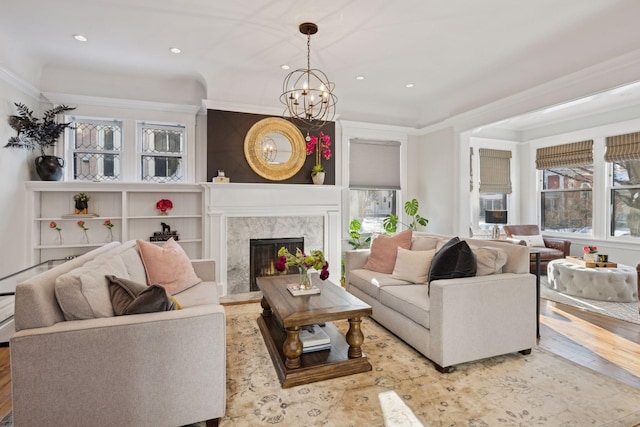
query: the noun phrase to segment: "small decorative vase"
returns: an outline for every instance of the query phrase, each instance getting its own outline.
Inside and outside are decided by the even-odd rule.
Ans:
[[[325,177],[325,172],[317,172],[316,175],[313,175],[312,178],[313,183],[317,185],[321,185],[324,183]]]
[[[78,200],[80,201],[75,201],[75,214],[88,214],[88,201],[82,201]]]
[[[62,179],[63,175],[64,159],[54,156],[50,156],[46,155],[44,156],[38,156],[35,160],[35,165],[36,171],[41,180],[46,181],[58,181]]]
[[[300,284],[299,286],[301,290],[306,290],[311,289],[311,284],[307,268],[301,266],[299,267],[300,273]]]
[[[585,253],[583,257],[583,260],[586,262],[596,262],[597,253]]]

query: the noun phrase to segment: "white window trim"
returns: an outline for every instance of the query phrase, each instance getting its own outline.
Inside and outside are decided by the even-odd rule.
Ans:
[[[189,156],[189,141],[187,127],[184,123],[166,123],[151,121],[136,121],[136,166],[137,170],[136,175],[136,180],[143,183],[163,182],[170,183],[179,183],[192,182],[187,180],[188,171],[190,170],[187,163]],[[142,179],[142,157],[146,155],[153,155],[142,151],[143,140],[142,129],[146,126],[158,129],[171,130],[182,129],[184,136],[183,150],[181,154],[175,155],[169,153],[160,155],[159,156],[179,157],[182,159],[183,177],[182,181],[174,181],[170,180],[164,181],[146,181]]]

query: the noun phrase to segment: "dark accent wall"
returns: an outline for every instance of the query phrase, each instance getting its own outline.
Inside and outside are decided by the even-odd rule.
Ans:
[[[251,126],[262,119],[274,116],[247,113],[243,113],[208,109],[207,114],[207,180],[211,181],[213,177],[217,175],[217,170],[223,170],[231,182],[244,183],[272,183],[295,184],[312,184],[311,171],[315,162],[315,155],[307,156],[305,163],[300,171],[295,175],[287,180],[277,181],[268,180],[256,174],[249,165],[244,155],[244,139]],[[335,122],[330,122],[317,131],[311,132],[312,135],[318,135],[320,131],[330,136],[332,144],[332,157],[328,160],[322,159],[322,165],[326,172],[324,185],[335,185]],[[306,131],[301,129],[302,134],[306,136]]]

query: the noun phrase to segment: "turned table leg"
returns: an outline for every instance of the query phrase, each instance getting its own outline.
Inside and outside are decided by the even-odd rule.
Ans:
[[[357,317],[348,319],[349,323],[349,329],[346,335],[346,340],[349,345],[348,354],[349,359],[362,357],[362,353],[361,346],[364,340],[364,336],[361,330],[361,318]]]
[[[286,358],[285,364],[287,368],[291,369],[295,369],[300,367],[301,363],[300,357],[302,353],[303,349],[302,343],[299,337],[300,327],[291,327],[286,329],[287,336],[285,341],[283,345],[283,352]]]
[[[262,297],[261,302],[261,306],[263,310],[262,315],[264,317],[271,317],[272,313],[271,308],[265,297]]]

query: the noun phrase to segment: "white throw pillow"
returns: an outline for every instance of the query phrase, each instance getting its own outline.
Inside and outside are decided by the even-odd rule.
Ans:
[[[542,236],[540,235],[512,235],[512,238],[525,241],[526,245],[530,247],[545,247],[544,241]]]
[[[471,246],[473,252],[476,256],[477,266],[476,276],[483,276],[502,273],[502,269],[507,260],[507,254],[502,248],[488,247],[479,247]]]
[[[428,281],[430,266],[437,250],[418,251],[408,250],[398,246],[396,261],[394,269],[391,276],[396,279],[403,280],[414,283],[425,283]]]

